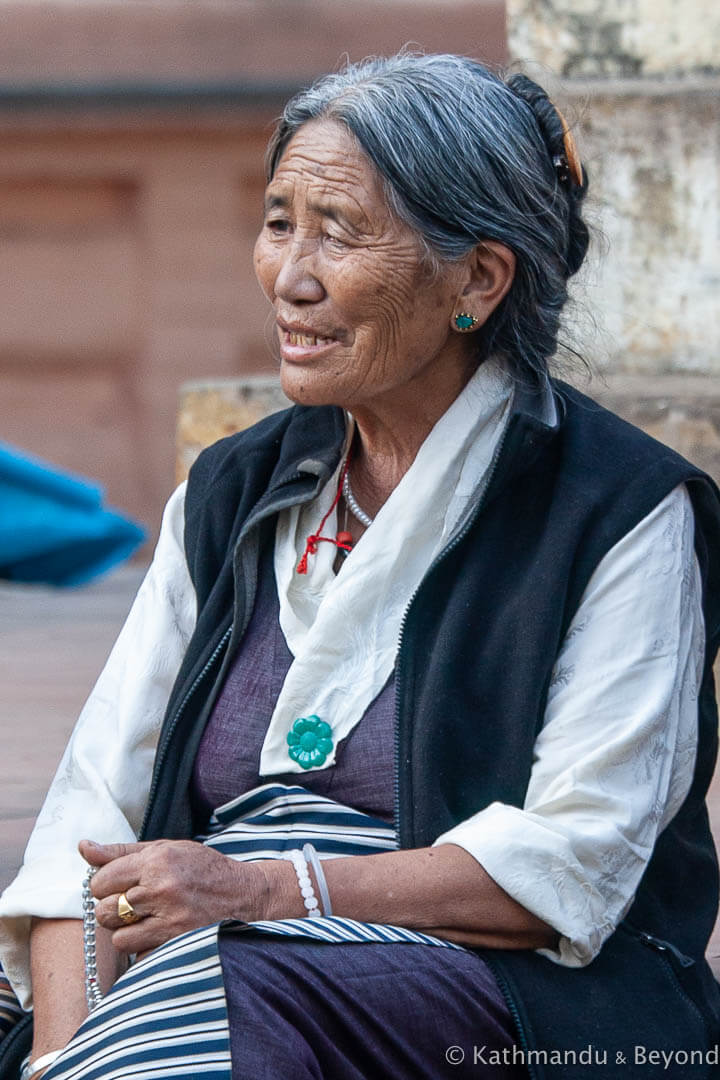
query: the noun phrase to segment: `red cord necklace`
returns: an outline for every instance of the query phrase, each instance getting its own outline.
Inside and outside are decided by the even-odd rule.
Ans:
[[[322,530],[326,522],[337,506],[342,493],[344,480],[349,467],[349,454],[341,471],[338,487],[333,501],[329,509],[323,518],[316,533],[310,534],[307,539],[305,549],[301,559],[296,569],[298,574],[306,574],[308,567],[308,556],[316,554],[319,542],[328,542],[333,544],[339,549],[349,553],[353,547],[353,537],[348,531],[338,531],[335,537],[321,536]]]

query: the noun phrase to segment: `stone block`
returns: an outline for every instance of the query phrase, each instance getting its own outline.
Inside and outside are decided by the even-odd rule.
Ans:
[[[645,378],[637,376],[615,375],[593,380],[590,385],[580,387],[597,401],[675,450],[707,472],[720,484],[720,378],[669,376],[658,378]]]
[[[609,370],[656,375],[677,372],[720,375],[720,201],[717,194],[720,171],[720,82],[719,78],[671,83],[637,81],[577,82],[565,84],[556,97],[573,123],[590,180],[586,214],[593,230],[593,243],[576,288],[584,323],[579,344],[593,361]]]
[[[584,334],[580,343],[599,365],[632,373],[664,374],[676,370],[720,374],[720,316],[717,299],[720,276],[720,204],[717,178],[720,173],[720,144],[717,135],[720,118],[720,8],[715,0],[690,0],[682,6],[671,0],[507,0],[509,54],[550,87],[551,96],[562,106],[579,137],[580,149],[591,179],[586,211],[600,241],[581,278],[580,299],[601,327],[593,341]],[[558,86],[555,76],[572,80]]]
[[[177,461],[176,474],[178,483],[185,479],[190,468],[202,449],[223,437],[248,427],[272,413],[287,407],[290,403],[281,390],[278,378],[265,376],[248,376],[243,378],[200,380],[187,382],[180,387],[177,435]]]
[[[511,56],[521,61],[534,60],[563,76],[578,77],[679,76],[720,71],[720,7],[715,0],[687,0],[681,5],[675,0],[507,0],[508,43]]]

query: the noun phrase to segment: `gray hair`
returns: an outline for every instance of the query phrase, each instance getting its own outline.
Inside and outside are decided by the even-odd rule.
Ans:
[[[270,179],[289,141],[305,122],[329,118],[348,127],[383,178],[391,210],[417,233],[431,266],[461,258],[484,239],[501,242],[514,252],[518,264],[510,292],[476,335],[480,360],[495,352],[517,376],[543,376],[556,349],[560,315],[568,296],[567,279],[579,269],[588,247],[588,231],[579,211],[588,184],[584,170],[582,186],[574,183],[566,165],[562,121],[542,88],[521,74],[512,75],[505,82],[473,59],[447,54],[421,55],[404,52],[389,58],[369,59],[324,77],[289,101],[268,146],[267,173]]]

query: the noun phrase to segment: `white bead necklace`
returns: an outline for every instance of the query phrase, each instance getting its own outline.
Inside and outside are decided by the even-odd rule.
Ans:
[[[366,528],[370,527],[374,519],[364,512],[357,502],[355,498],[350,485],[349,468],[347,468],[344,474],[343,483],[343,496],[348,507],[355,518]]]

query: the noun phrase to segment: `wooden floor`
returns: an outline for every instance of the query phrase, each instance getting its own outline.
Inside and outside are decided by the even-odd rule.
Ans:
[[[142,570],[126,566],[98,584],[75,590],[56,590],[0,584],[0,729],[3,738],[0,759],[0,889],[9,883],[18,867],[28,835],[80,709],[99,672],[124,619],[142,576]]]
[[[101,667],[127,611],[140,580],[142,571],[127,566],[98,584],[80,590],[58,591],[41,588],[22,588],[0,584],[0,729],[3,738],[0,759],[0,889],[8,884],[17,869],[32,824],[78,712]],[[720,840],[720,769],[716,774],[710,801],[715,834]],[[709,949],[710,960],[720,976],[720,920]]]

